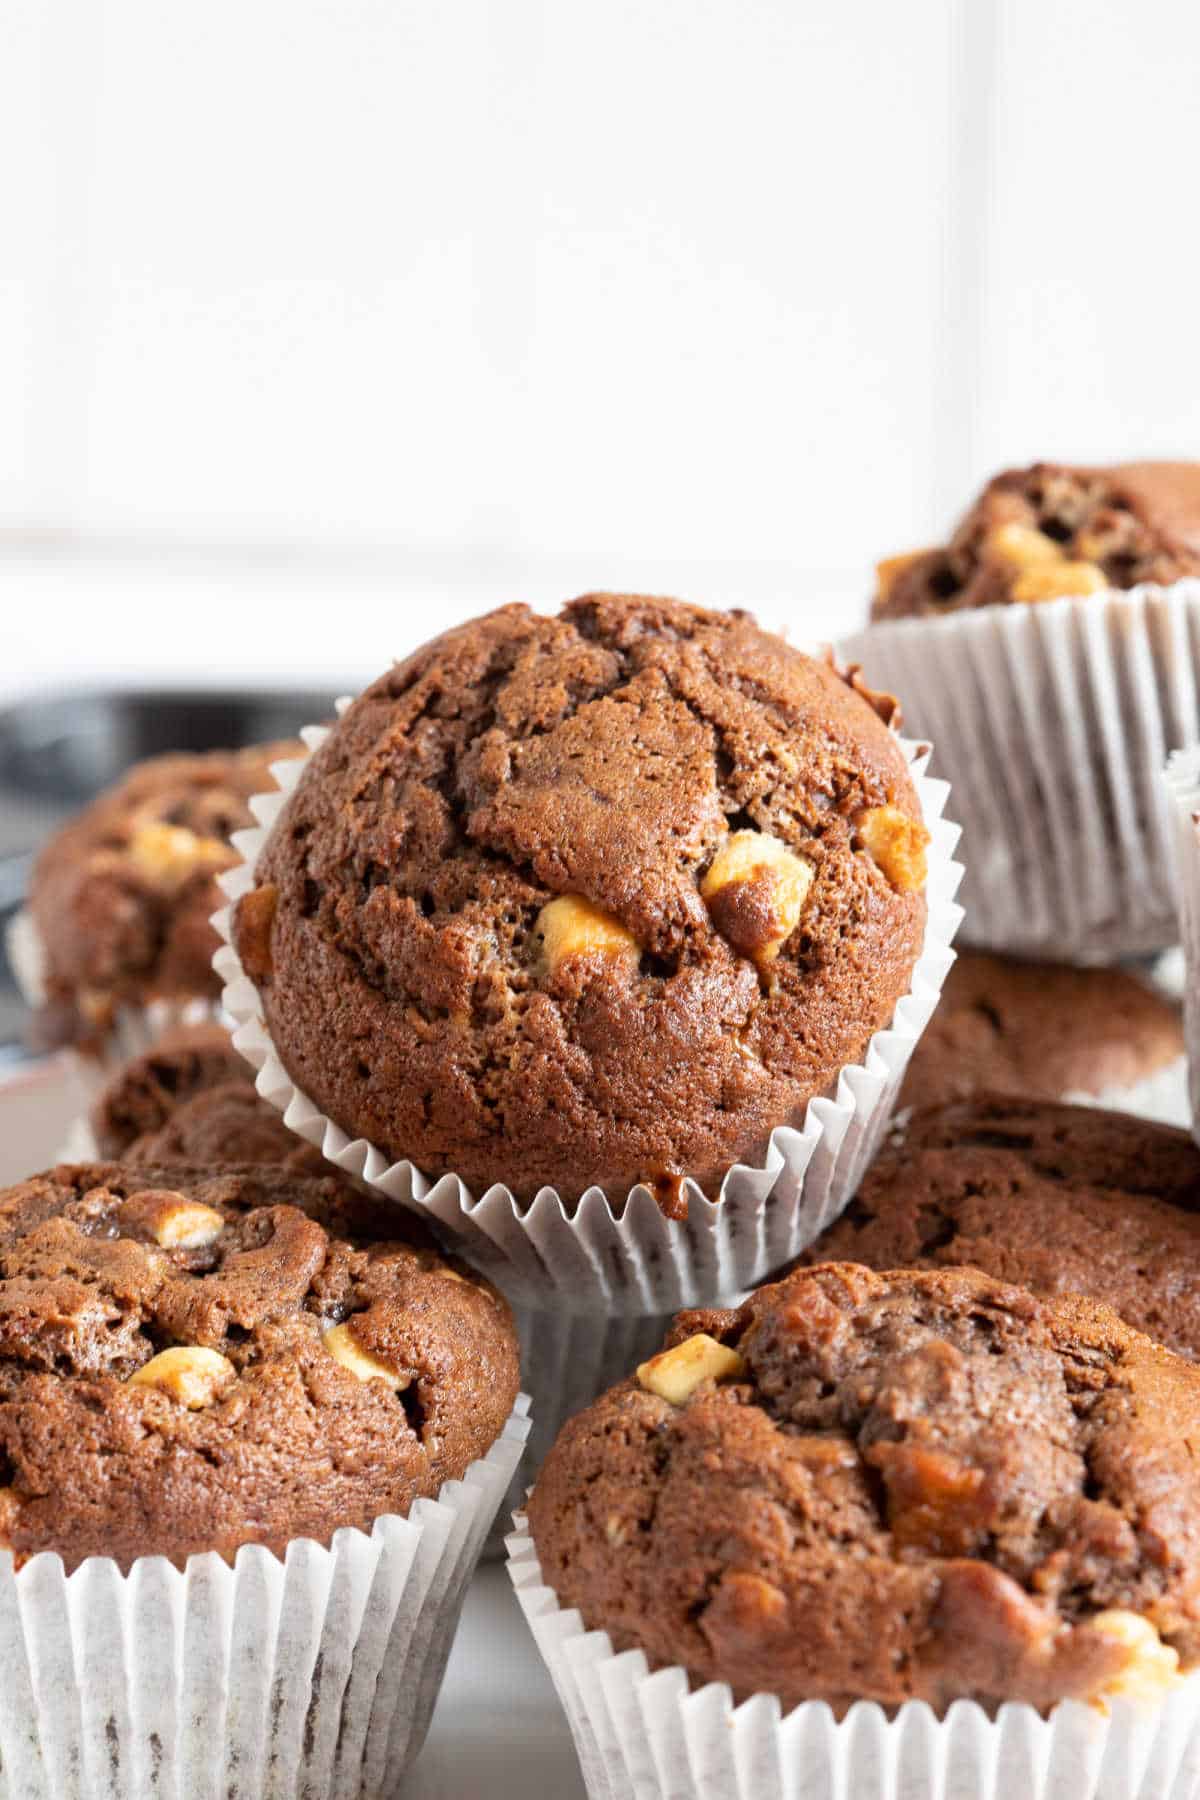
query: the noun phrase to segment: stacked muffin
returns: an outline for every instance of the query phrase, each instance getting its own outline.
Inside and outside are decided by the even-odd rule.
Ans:
[[[509,606],[429,644],[374,683],[318,745],[233,878],[226,998],[265,1094],[334,1162],[427,1217],[517,1304],[535,1424],[529,1475],[561,1420],[656,1345],[672,1307],[722,1301],[796,1254],[844,1203],[887,1123],[909,1053],[937,998],[957,917],[943,790],[894,731],[894,703],[827,659],[804,656],[741,616],[633,596],[595,595],[571,603],[554,619]]]
[[[1187,642],[1197,601],[1188,580],[1200,556],[1200,481],[1192,470],[1073,471],[1039,468],[992,482],[948,550],[885,569],[887,622],[849,647],[873,682],[882,670],[932,737],[956,791],[962,758],[971,763],[964,807],[990,892],[965,920],[972,941],[908,1070],[905,1116],[853,1199],[784,1277],[733,1309],[681,1313],[663,1348],[566,1427],[546,1462],[511,1548],[513,1580],[570,1717],[591,1789],[598,1793],[784,1796],[805,1768],[833,1792],[1167,1794],[1200,1747],[1200,1538],[1192,1472],[1200,1435],[1200,1156],[1187,1134],[1120,1112],[1063,1105],[1067,1096],[1176,1114],[1182,1034],[1173,1005],[1113,957],[1174,942],[1157,795],[1164,711],[1184,683],[1162,634]],[[1002,741],[1008,766],[981,769],[974,727],[1006,718],[1005,707],[1039,713],[1039,731]],[[993,646],[986,684],[946,681],[961,636],[966,658]],[[1109,731],[1130,748],[1114,781],[1102,752]],[[1150,696],[1152,718],[1112,719],[1096,693],[1133,712]],[[1170,585],[1129,596],[1107,590],[1149,579]],[[1135,864],[1149,889],[1129,912]],[[1129,819],[1160,857],[1140,858]],[[1006,623],[1036,600],[1034,623]]]
[[[1165,1795],[1200,1747],[1200,1512],[1191,1480],[1200,1429],[1200,1153],[1183,1132],[1064,1098],[1142,1104],[1179,1065],[1175,1009],[1132,972],[1088,965],[1171,941],[1154,892],[1126,917],[1135,828],[1158,845],[1163,819],[1121,800],[1095,747],[1114,726],[1088,686],[1080,724],[1065,706],[1072,674],[1136,712],[1146,690],[1102,658],[1190,628],[1184,472],[1041,469],[993,483],[947,551],[884,576],[894,613],[855,646],[867,673],[793,650],[748,618],[635,596],[587,595],[550,619],[510,606],[428,644],[367,689],[254,806],[220,916],[222,996],[256,1089],[212,1026],[157,1041],[110,1083],[91,1111],[88,1150],[117,1161],[54,1171],[14,1192],[14,1281],[82,1277],[114,1315],[102,1343],[122,1393],[113,1418],[63,1435],[61,1510],[30,1505],[32,1463],[13,1460],[11,1542],[27,1555],[71,1530],[78,1559],[101,1546],[112,1568],[210,1549],[268,1560],[323,1520],[361,1542],[378,1508],[401,1527],[457,1486],[491,1482],[413,1620],[337,1644],[344,1694],[324,1695],[329,1645],[311,1645],[289,1696],[337,1700],[365,1791],[396,1775],[419,1740],[467,1571],[498,1493],[497,1437],[515,1393],[511,1300],[541,1432],[518,1485],[537,1484],[510,1551],[514,1583],[566,1706],[592,1793],[783,1799],[806,1769],[832,1793]],[[875,634],[929,633],[928,607],[945,589],[957,625],[1036,612],[1060,733],[1015,743],[1003,777],[1041,807],[969,817],[998,893],[975,914],[974,951],[949,980],[957,872],[944,798],[876,680]],[[43,1298],[19,1318],[61,1385],[92,1377],[90,1327],[62,1358]],[[1046,706],[1025,681],[1022,631],[1002,625],[989,705]],[[75,1526],[93,1443],[134,1507],[119,1529],[104,1500]],[[1107,856],[1118,898],[1068,894],[1058,858]],[[195,1506],[162,1479],[159,1457],[195,1454],[211,1470]],[[11,1400],[12,1443],[36,1460],[39,1415],[22,1373]],[[123,1436],[129,1406],[153,1407],[154,1457]],[[904,667],[936,682],[943,655],[904,649]],[[954,778],[972,740],[952,734],[940,764]],[[1170,580],[1130,598],[1107,583]],[[1065,608],[1074,663],[1050,623]]]
[[[439,1249],[419,1221],[356,1188],[292,1133],[254,1089],[251,1071],[216,1020],[157,1031],[190,1002],[215,1011],[212,873],[237,859],[228,837],[249,818],[249,791],[267,770],[267,752],[146,764],[45,849],[30,904],[44,978],[39,1025],[54,1021],[104,1070],[131,1034],[148,1045],[110,1077],[74,1134],[73,1157],[0,1193],[0,1602],[12,1624],[0,1652],[9,1703],[0,1713],[0,1760],[11,1792],[51,1800],[63,1793],[388,1793],[422,1745],[467,1582],[520,1457],[528,1427],[512,1311],[491,1283]]]

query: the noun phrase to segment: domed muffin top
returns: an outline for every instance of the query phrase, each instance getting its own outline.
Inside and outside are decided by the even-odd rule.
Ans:
[[[640,1645],[654,1664],[683,1664],[698,1680],[726,1680],[739,1697],[769,1691],[784,1702],[925,1699],[940,1710],[957,1697],[1048,1707],[1060,1699],[1160,1694],[1200,1656],[1200,1495],[1193,1474],[1200,1447],[1200,1370],[1124,1326],[1108,1308],[1080,1300],[1043,1301],[973,1270],[873,1273],[851,1264],[825,1264],[758,1291],[739,1310],[680,1314],[665,1351],[566,1425],[541,1472],[527,1511],[544,1579],[589,1628],[607,1630],[617,1651]]]
[[[1102,1094],[1106,1089],[1129,1087],[1183,1057],[1184,1041],[1180,1009],[1162,993],[1124,968],[1083,967],[1024,959],[960,949],[944,983],[938,1007],[914,1049],[901,1093],[900,1105],[922,1108],[966,1099],[979,1092],[1015,1094],[1027,1098],[1059,1100],[1070,1094]]]
[[[476,1192],[499,1180],[525,1198],[547,1183],[572,1198],[594,1183],[619,1196],[643,1179],[673,1197],[684,1173],[714,1192],[732,1162],[761,1157],[775,1125],[795,1122],[889,1019],[908,986],[924,933],[925,829],[901,748],[885,722],[893,707],[826,662],[801,655],[739,613],[713,613],[671,601],[600,595],[577,600],[552,619],[513,605],[445,634],[382,677],[353,705],[306,767],[259,860],[256,888],[238,903],[233,935],[282,1059],[296,1083],[341,1127],[433,1175],[456,1170]]]
[[[1200,1360],[1200,1149],[1186,1132],[1121,1113],[982,1094],[969,1101],[918,1112],[872,1165],[847,1211],[805,1252],[804,1262],[855,1261],[877,1268],[971,1266],[1046,1294],[1083,1293],[1112,1306],[1127,1323],[1192,1359]]]
[[[280,1554],[293,1537],[327,1539],[341,1526],[367,1528],[382,1513],[401,1513],[463,1472],[500,1434],[517,1392],[517,1343],[509,1307],[487,1282],[446,1261],[420,1231],[336,1178],[307,1178],[274,1169],[236,1171],[87,1164],[60,1166],[0,1193],[0,1536],[18,1559],[52,1549],[72,1568],[91,1555],[114,1557],[125,1569],[140,1556],[159,1553],[180,1564],[192,1553],[263,1543]]]
[[[1140,583],[1166,584],[1200,573],[1200,463],[1158,461],[1094,468],[1042,462],[995,475],[966,513],[946,546],[890,557],[880,564],[871,617],[876,620],[932,615],[995,604],[1030,603],[1132,587]]]
[[[298,1172],[327,1175],[332,1172],[319,1151],[289,1130],[278,1110],[257,1094],[252,1071],[223,1027],[212,1021],[168,1030],[153,1045],[118,1069],[104,1086],[90,1113],[92,1133],[100,1156],[154,1167],[176,1162],[199,1166],[272,1164]]]
[[[294,742],[241,750],[167,755],[140,762],[53,837],[39,854],[33,873],[29,905],[43,954],[45,1001],[36,1027],[42,1041],[104,1041],[118,1006],[159,999],[215,999],[221,990],[211,962],[218,942],[209,922],[223,899],[214,877],[239,859],[229,844],[232,833],[253,823],[247,800],[271,785],[270,763],[302,751]]]

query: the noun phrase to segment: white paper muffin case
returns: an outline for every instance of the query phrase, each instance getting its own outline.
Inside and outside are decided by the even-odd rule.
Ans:
[[[843,658],[861,663],[870,683],[900,695],[906,727],[933,739],[964,831],[964,941],[985,947],[1080,961],[1105,962],[1166,947],[1177,940],[1161,770],[1168,751],[1200,743],[1200,581],[1184,580],[1166,588],[1148,587],[1033,605],[998,605],[930,619],[898,620],[869,627],[838,645]]]
[[[1174,753],[1165,770],[1164,786],[1170,808],[1183,962],[1182,995],[1194,1132],[1200,1124],[1200,748]]]
[[[126,1578],[109,1559],[91,1559],[68,1577],[58,1555],[39,1554],[15,1572],[10,1554],[0,1555],[0,1800],[281,1800],[368,1800],[389,1795],[424,1741],[468,1579],[526,1438],[528,1401],[522,1394],[497,1444],[433,1500],[418,1500],[408,1518],[387,1514],[369,1532],[339,1529],[327,1548],[307,1539],[294,1541],[282,1561],[262,1547],[243,1547],[232,1565],[215,1554],[193,1556],[181,1571],[161,1556],[140,1559]]]
[[[783,1717],[777,1697],[760,1694],[735,1707],[729,1687],[715,1682],[694,1690],[678,1665],[651,1673],[640,1650],[614,1655],[606,1633],[586,1631],[578,1612],[560,1609],[554,1591],[546,1587],[524,1519],[509,1543],[509,1570],[516,1593],[568,1717],[590,1800],[1193,1800],[1200,1785],[1200,1675],[1193,1674],[1158,1708],[1144,1710],[1119,1702],[1107,1715],[1080,1703],[1063,1703],[1046,1718],[1025,1704],[1002,1705],[994,1718],[974,1702],[957,1701],[940,1721],[925,1703],[909,1702],[889,1716],[876,1704],[859,1702],[838,1722],[823,1702],[803,1703]]]
[[[901,739],[931,838],[928,863],[926,932],[910,990],[899,1002],[891,1026],[871,1037],[864,1063],[841,1070],[834,1095],[810,1101],[802,1131],[782,1126],[772,1134],[765,1167],[733,1166],[715,1203],[688,1182],[688,1219],[669,1221],[645,1186],[611,1198],[591,1187],[570,1211],[554,1189],[544,1188],[525,1206],[498,1183],[476,1198],[455,1173],[430,1182],[410,1161],[393,1162],[362,1139],[352,1140],[294,1085],[276,1054],[263,1020],[261,999],[230,942],[232,907],[212,921],[225,943],[213,961],[224,982],[224,1008],[239,1023],[233,1041],[258,1071],[258,1090],[282,1111],[287,1124],[346,1172],[424,1216],[445,1241],[494,1279],[513,1304],[599,1313],[666,1314],[687,1306],[709,1304],[753,1286],[807,1246],[847,1205],[885,1130],[909,1057],[936,1004],[953,955],[951,941],[962,915],[953,898],[963,871],[952,859],[959,829],[942,818],[949,786],[928,776],[929,747]],[[250,800],[258,826],[233,835],[245,863],[218,878],[232,902],[252,887],[257,859],[306,759],[302,757],[271,766],[282,791]],[[328,736],[328,728],[309,727],[301,734],[310,753]]]
[[[532,1425],[522,1459],[501,1506],[484,1554],[501,1556],[513,1511],[524,1504],[525,1496],[563,1424],[609,1388],[629,1376],[639,1363],[660,1350],[672,1315],[639,1316],[540,1311],[518,1306],[514,1313],[521,1349],[521,1388],[530,1397]]]
[[[197,999],[174,1001],[154,1000],[141,1007],[120,1007],[105,1043],[93,1052],[67,1051],[79,1085],[89,1098],[94,1098],[118,1069],[131,1059],[144,1053],[169,1029],[223,1018],[219,1002]],[[44,949],[35,924],[27,908],[16,913],[7,927],[6,946],[10,966],[26,1004],[35,1009],[44,999]]]

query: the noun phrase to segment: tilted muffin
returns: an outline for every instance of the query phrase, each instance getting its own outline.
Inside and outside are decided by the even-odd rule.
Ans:
[[[1129,1329],[1109,1309],[1081,1299],[1043,1300],[973,1270],[874,1273],[853,1265],[824,1265],[760,1290],[737,1310],[680,1314],[664,1353],[565,1426],[537,1482],[527,1514],[542,1573],[562,1608],[578,1608],[587,1629],[607,1631],[615,1652],[640,1645],[653,1665],[682,1665],[695,1681],[724,1680],[738,1697],[768,1691],[786,1707],[816,1697],[840,1709],[860,1697],[888,1706],[923,1698],[940,1711],[957,1697],[1049,1707],[1061,1699],[1160,1694],[1200,1656],[1200,1496],[1193,1474],[1200,1443],[1200,1370]]]
[[[119,1007],[141,1007],[154,1000],[216,1000],[221,989],[210,964],[218,943],[209,921],[223,901],[214,876],[239,860],[229,841],[234,832],[253,823],[247,800],[271,785],[270,763],[301,751],[300,745],[282,743],[237,751],[166,755],[141,762],[51,839],[35,861],[28,907],[39,944],[44,1001],[36,1028],[42,1041],[104,1042]]]
[[[917,1114],[873,1164],[849,1208],[805,1253],[802,1262],[854,1261],[876,1268],[972,1266],[1045,1294],[1083,1293],[1108,1304],[1129,1324],[1190,1358],[1200,1359],[1200,1151],[1188,1133],[1119,1113],[997,1096],[982,1096]]]
[[[1122,968],[1084,968],[961,950],[944,983],[938,1007],[913,1052],[899,1103],[923,1108],[966,1099],[982,1091],[1051,1100],[1131,1089],[1179,1061],[1185,1052],[1180,1010],[1159,991]]]
[[[673,1209],[685,1173],[714,1193],[731,1163],[762,1159],[773,1128],[795,1123],[892,1017],[923,945],[926,830],[901,747],[887,725],[895,708],[828,663],[804,656],[740,615],[640,597],[595,595],[575,601],[551,619],[512,605],[445,634],[382,677],[351,707],[305,768],[257,862],[257,886],[237,903],[232,934],[244,969],[258,987],[272,1040],[292,1080],[341,1128],[431,1175],[456,1171],[476,1193],[500,1180],[524,1198],[548,1184],[570,1199],[594,1183],[617,1195],[646,1180]]]
[[[449,1264],[420,1232],[336,1178],[312,1179],[276,1170],[135,1169],[103,1164],[59,1165],[0,1194],[0,1457],[5,1475],[0,1530],[17,1561],[54,1549],[71,1569],[90,1556],[113,1557],[125,1570],[139,1557],[160,1553],[178,1565],[194,1553],[256,1543],[281,1554],[292,1539],[309,1536],[325,1544],[342,1525],[367,1529],[380,1514],[402,1514],[466,1470],[499,1437],[516,1397],[518,1352],[510,1309],[486,1281]]]
[[[877,620],[930,615],[995,604],[1031,602],[1132,587],[1140,583],[1170,584],[1183,577],[1200,575],[1200,462],[1145,462],[1099,468],[1043,463],[1000,473],[987,484],[945,546],[894,557],[880,564],[872,617]]]
[[[94,1104],[89,1119],[98,1154],[132,1164],[164,1165],[169,1163],[254,1165],[267,1164],[317,1174],[330,1172],[320,1153],[289,1130],[278,1111],[257,1094],[251,1071],[224,1028],[214,1021],[170,1030],[139,1056],[132,1058],[111,1077]]]

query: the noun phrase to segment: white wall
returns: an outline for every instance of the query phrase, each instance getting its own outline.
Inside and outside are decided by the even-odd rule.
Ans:
[[[26,671],[139,662],[169,668],[197,603],[240,631],[237,656],[263,663],[290,595],[337,593],[354,666],[460,607],[620,580],[790,608],[801,631],[844,625],[875,555],[932,536],[995,462],[1046,453],[1200,452],[1193,315],[1200,246],[1192,221],[1200,9],[1170,0],[1129,7],[1069,0],[868,0],[836,7],[781,0],[469,0],[437,6],[402,0],[216,0],[5,0],[0,38],[0,524],[27,541],[0,564],[0,667]],[[273,655],[280,666],[316,666],[326,652],[316,623]],[[225,668],[224,639],[190,633],[189,657]],[[67,562],[30,548],[30,532],[79,540]],[[51,644],[35,622],[51,606],[71,627]]]

